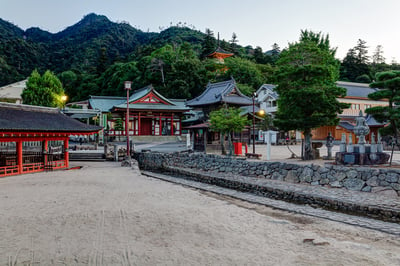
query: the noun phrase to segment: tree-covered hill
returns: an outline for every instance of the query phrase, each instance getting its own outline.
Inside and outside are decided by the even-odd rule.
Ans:
[[[77,23],[55,34],[36,28],[30,28],[24,31],[11,23],[0,19],[0,86],[6,84],[26,78],[35,68],[41,71],[49,69],[56,73],[72,69],[81,72],[93,72],[102,71],[117,61],[123,62],[128,60],[129,56],[146,46],[160,47],[168,43],[175,43],[180,44],[186,41],[192,44],[199,44],[204,37],[203,33],[184,27],[172,27],[165,30],[160,33],[144,32],[135,28],[124,22],[120,23],[111,22],[107,17],[95,14],[89,14]]]

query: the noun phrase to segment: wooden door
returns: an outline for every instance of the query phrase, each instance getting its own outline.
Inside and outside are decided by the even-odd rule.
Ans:
[[[140,135],[152,135],[152,119],[146,118],[142,118],[140,122]]]

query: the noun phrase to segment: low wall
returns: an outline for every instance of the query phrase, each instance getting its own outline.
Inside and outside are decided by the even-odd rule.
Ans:
[[[308,165],[280,162],[252,161],[245,160],[247,159],[200,153],[163,153],[146,152],[135,154],[135,159],[138,160],[140,168],[146,170],[158,170],[162,171],[171,167],[177,167],[191,169],[191,168],[210,172],[245,176],[278,180],[295,183],[306,183],[317,186],[325,186],[339,188],[345,188],[349,190],[380,193],[390,196],[396,196],[400,195],[400,170],[394,169],[363,167],[348,167],[334,165],[324,166],[316,165],[312,164]]]

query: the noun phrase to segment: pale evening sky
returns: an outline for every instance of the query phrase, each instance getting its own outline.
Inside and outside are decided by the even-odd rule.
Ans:
[[[325,34],[329,34],[332,46],[337,47],[337,57],[342,60],[349,49],[357,44],[358,39],[365,40],[371,57],[377,45],[382,45],[386,62],[390,64],[393,59],[400,63],[400,35],[398,31],[400,24],[400,0],[254,0],[205,0],[199,1],[189,0],[80,0],[0,0],[0,18],[16,25],[25,30],[30,27],[38,27],[53,33],[58,32],[78,22],[85,14],[94,13],[107,16],[111,21],[116,22],[126,21],[131,25],[145,31],[160,32],[159,27],[168,27],[172,21],[174,25],[179,22],[186,23],[203,32],[209,27],[215,34],[220,33],[221,39],[230,40],[233,32],[238,36],[239,44],[244,46],[248,45],[262,47],[264,51],[270,50],[273,43],[277,43],[282,48],[287,47],[287,43],[298,41],[301,29],[307,29]]]

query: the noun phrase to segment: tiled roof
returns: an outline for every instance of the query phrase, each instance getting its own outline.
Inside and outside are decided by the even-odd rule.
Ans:
[[[129,104],[129,109],[132,110],[150,110],[148,111],[155,110],[164,110],[185,111],[190,110],[190,108],[181,106],[173,105],[160,104],[148,103],[136,103],[134,104]],[[118,105],[114,106],[114,108],[122,108],[122,109],[127,107],[126,104],[126,100],[125,103]]]
[[[16,104],[0,103],[0,131],[40,131],[63,132],[96,132],[102,129],[102,127],[84,124],[63,114],[57,108],[51,108]]]
[[[368,94],[372,93],[377,91],[378,89],[369,87],[369,84],[359,83],[347,82],[339,81],[335,84],[337,84],[337,86],[344,88],[347,90],[347,97],[367,98],[368,98]]]
[[[90,96],[89,100],[89,104],[92,109],[97,109],[103,112],[108,112],[116,105],[118,105],[125,102],[126,105],[126,97],[121,97],[101,96]]]
[[[163,110],[186,111],[191,108],[186,107],[184,100],[171,100],[166,98],[159,93],[150,85],[143,88],[136,90],[129,98],[129,108],[133,110]],[[125,97],[98,96],[91,96],[89,100],[89,104],[93,109],[97,109],[103,112],[110,112],[114,108],[118,108],[122,109],[126,108],[127,101]],[[131,104],[134,102],[139,100],[144,97],[149,93],[153,93],[167,104],[153,103],[143,103],[145,102]]]
[[[214,54],[222,54],[229,55],[233,55],[233,53],[227,51],[218,46],[216,50],[212,52],[205,56],[208,57]]]
[[[205,91],[199,96],[191,100],[187,101],[187,106],[195,106],[210,105],[218,103],[228,103],[238,105],[252,105],[252,99],[242,94],[236,85],[235,79],[229,79],[231,80],[215,83],[209,83],[207,86]],[[229,94],[236,88],[237,94]]]

